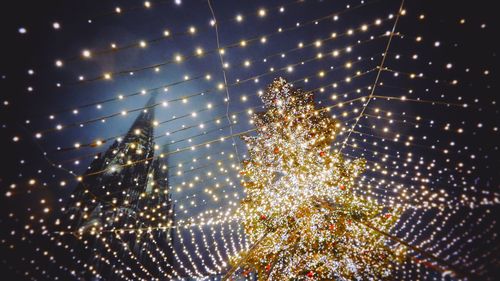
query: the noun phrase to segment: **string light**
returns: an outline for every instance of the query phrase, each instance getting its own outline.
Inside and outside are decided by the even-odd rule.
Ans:
[[[91,56],[91,54],[90,50],[86,49],[82,51],[82,53],[83,57],[88,58],[92,57]]]
[[[267,15],[267,11],[264,9],[259,9],[258,14],[260,17],[265,17]]]
[[[226,257],[241,257],[253,244],[247,231],[239,226],[246,218],[235,212],[240,200],[248,196],[241,189],[242,174],[236,157],[249,158],[241,142],[228,141],[233,137],[255,134],[259,124],[247,117],[262,110],[261,104],[256,104],[256,97],[266,97],[261,84],[286,73],[299,86],[314,85],[318,104],[326,106],[320,111],[336,119],[336,134],[325,155],[342,155],[346,163],[354,163],[358,157],[366,160],[365,171],[349,183],[359,191],[359,198],[372,202],[374,206],[399,206],[402,217],[395,213],[386,219],[393,235],[418,248],[403,253],[408,259],[402,264],[392,258],[391,269],[404,279],[427,279],[437,271],[445,275],[461,276],[461,266],[476,268],[492,255],[485,251],[483,256],[473,255],[461,241],[468,239],[472,245],[482,239],[492,244],[495,224],[490,214],[478,210],[490,210],[495,203],[495,195],[482,187],[483,177],[474,184],[474,177],[480,168],[476,161],[485,155],[470,145],[459,144],[465,135],[499,131],[486,120],[471,125],[444,116],[453,109],[475,112],[477,103],[461,94],[452,95],[466,83],[466,78],[452,76],[461,64],[431,57],[424,49],[430,45],[446,50],[449,44],[444,38],[426,45],[422,35],[411,37],[403,30],[377,37],[382,24],[401,15],[413,15],[411,10],[402,9],[398,12],[363,25],[342,11],[328,14],[326,22],[337,21],[358,27],[335,32],[320,26],[322,15],[313,20],[295,19],[290,27],[278,27],[266,22],[268,32],[259,32],[252,38],[244,30],[239,40],[214,50],[203,50],[202,28],[184,27],[175,32],[163,31],[163,37],[170,37],[169,46],[183,45],[185,57],[173,50],[173,60],[125,70],[120,63],[97,74],[77,72],[76,80],[88,82],[110,79],[101,98],[91,98],[83,104],[70,106],[66,109],[53,109],[41,118],[49,122],[50,131],[40,128],[48,125],[34,123],[36,115],[26,121],[49,164],[70,176],[55,175],[51,181],[44,166],[32,173],[23,168],[18,185],[12,184],[4,194],[9,200],[34,191],[42,193],[52,187],[69,187],[73,181],[84,182],[86,177],[72,171],[84,168],[91,159],[99,159],[95,152],[105,152],[115,139],[119,144],[126,138],[114,128],[113,116],[125,116],[118,122],[126,122],[145,110],[170,117],[149,122],[159,132],[151,137],[157,142],[161,136],[174,150],[159,154],[162,145],[154,144],[155,157],[148,155],[146,149],[137,144],[131,145],[131,154],[140,156],[139,161],[126,160],[127,154],[117,156],[125,162],[110,166],[109,172],[119,173],[128,167],[139,167],[156,159],[169,159],[169,192],[176,193],[176,223],[159,219],[159,203],[147,204],[147,209],[141,208],[138,218],[142,225],[131,223],[112,229],[95,225],[84,236],[65,228],[65,222],[46,219],[59,211],[57,206],[66,206],[63,197],[56,203],[43,197],[38,208],[32,207],[29,226],[11,236],[25,248],[33,247],[33,242],[14,238],[43,233],[45,243],[37,243],[43,258],[33,258],[27,275],[61,279],[60,275],[73,272],[97,279],[114,278],[125,280],[181,279],[187,276],[198,278],[224,274],[232,267]],[[100,67],[99,55],[112,59],[121,50],[145,48],[144,55],[155,51],[157,37],[136,42],[104,43],[114,51],[92,46],[76,56],[64,58],[64,69],[71,71],[75,58],[93,58],[87,62]],[[279,6],[252,10],[247,14],[229,13],[229,18],[217,21],[217,28],[231,28],[230,24],[252,25],[268,15],[286,17],[285,8],[293,4],[302,7],[309,4],[302,1],[292,1]],[[381,52],[366,52],[379,46],[375,38],[387,39],[392,34],[403,45],[389,48],[388,66],[381,68],[382,77],[370,104],[366,106],[373,85],[359,86],[374,77]],[[57,260],[58,269],[45,272],[45,262],[56,263],[51,246],[73,257],[76,245],[104,250],[94,252],[100,267],[79,257],[71,263]],[[124,89],[112,88],[120,85],[122,73],[125,79],[142,79],[149,74],[169,83],[123,94]],[[224,55],[223,69],[231,74],[230,81],[224,81],[216,71],[206,75],[206,69],[191,73],[178,67],[198,67],[195,63],[210,65],[211,53]],[[160,90],[162,108],[139,106],[130,111],[122,100],[137,96],[131,103]],[[162,4],[146,1],[122,11],[119,6],[109,12],[123,18],[139,8],[148,15]],[[368,225],[347,225],[359,242],[370,236]],[[287,48],[266,54],[261,51],[277,45],[282,39],[285,35],[293,40]],[[236,93],[230,105],[238,110],[222,112],[229,100],[215,90],[230,90]],[[297,275],[305,279],[323,277],[324,270],[312,270],[312,266]],[[307,33],[328,35],[311,42],[302,41],[298,27]],[[83,208],[92,206],[92,200],[103,200],[106,196],[95,194],[77,203]],[[440,257],[453,252],[451,267],[424,254]],[[172,230],[178,238],[175,244],[157,238]],[[26,145],[25,137],[17,133],[10,136],[15,145]],[[93,134],[90,124],[107,127],[105,135]],[[151,186],[152,193],[140,195],[143,201],[157,198],[155,183]],[[260,265],[264,275],[286,265],[282,262],[266,271],[267,264]],[[493,69],[485,67],[475,70],[486,79]],[[192,35],[193,43],[181,44],[179,35]],[[321,48],[302,58],[298,55],[308,47]],[[467,228],[482,228],[482,237],[463,230]],[[111,227],[115,218],[104,213],[100,216]],[[233,275],[252,278],[246,267]],[[75,83],[70,92],[85,92],[85,87]],[[44,93],[35,83],[23,86],[37,92]],[[426,25],[425,16],[416,14],[413,20]],[[211,84],[199,92],[194,81]],[[438,140],[432,131],[444,132],[458,138],[443,135]],[[349,264],[336,271],[343,274],[353,267]],[[490,110],[496,104],[485,106],[482,100],[481,110]],[[328,233],[335,233],[342,224],[335,224]],[[345,42],[347,47],[333,46],[332,42]],[[63,60],[57,59],[54,66],[63,68]],[[53,232],[53,224],[63,228],[62,232]],[[228,135],[229,124],[239,129]],[[361,47],[359,42],[372,42],[370,47]],[[356,7],[347,4],[346,11],[356,11]],[[70,83],[55,81],[63,89]],[[96,109],[103,110],[102,116],[95,116]],[[242,153],[234,154],[233,143]],[[28,181],[29,189],[19,188]],[[256,218],[259,223],[273,220]],[[417,68],[422,61],[428,68]],[[142,248],[140,256],[133,247]],[[252,74],[241,78],[242,71]],[[481,22],[475,28],[487,28]],[[21,158],[19,167],[27,167]],[[110,198],[109,204],[121,204]],[[124,215],[115,217],[121,223]],[[385,246],[394,249],[393,242]],[[386,262],[380,256],[377,263]],[[272,126],[261,131],[270,132]],[[306,159],[317,159],[317,154]],[[216,26],[213,18],[209,25]]]
[[[380,229],[384,229],[395,222],[394,213],[385,213],[385,220],[376,218],[383,208],[363,201],[343,192],[352,188],[353,177],[357,176],[363,168],[363,163],[358,159],[352,162],[344,163],[341,156],[326,152],[331,138],[337,134],[335,121],[321,114],[315,114],[311,94],[295,90],[283,79],[277,79],[268,88],[262,97],[267,109],[266,115],[254,115],[255,122],[259,127],[269,129],[255,137],[245,137],[251,158],[245,162],[245,166],[241,173],[249,180],[242,183],[247,191],[247,197],[242,203],[241,211],[246,232],[254,245],[252,249],[234,257],[233,267],[256,272],[260,275],[265,275],[280,279],[287,278],[298,278],[302,275],[312,278],[328,279],[337,276],[362,278],[363,274],[374,276],[383,276],[389,274],[387,269],[389,261],[384,258],[390,254],[395,262],[403,252],[399,249],[386,249],[382,240],[369,239],[370,233],[353,225],[369,216],[370,223]],[[346,265],[340,268],[326,261],[331,258],[337,261],[349,263],[348,258],[337,259],[344,251],[348,256],[365,243],[369,244],[370,251],[379,253],[381,258],[364,261],[360,254],[355,268],[362,268],[362,274]],[[295,263],[282,262],[287,259],[304,261],[299,263],[305,268],[297,268]],[[338,193],[338,197],[331,200],[333,206],[329,207],[328,201]],[[331,248],[335,249],[336,255],[331,255]],[[351,247],[350,242],[359,245]],[[350,239],[342,242],[347,235]],[[301,163],[292,163],[298,159]],[[230,270],[227,276],[235,272]],[[328,210],[333,212],[327,216]],[[281,175],[276,179],[276,173]],[[360,205],[364,206],[355,211]]]

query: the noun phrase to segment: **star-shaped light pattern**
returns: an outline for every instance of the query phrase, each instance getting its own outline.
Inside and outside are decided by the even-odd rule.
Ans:
[[[364,163],[364,171],[344,175],[346,184],[335,183],[336,190],[308,188],[318,194],[296,198],[300,199],[327,197],[372,206],[383,214],[370,215],[375,221],[360,220],[326,225],[328,237],[340,236],[341,227],[359,264],[342,258],[346,255],[326,255],[325,261],[339,257],[339,263],[348,267],[326,273],[311,265],[296,274],[300,280],[362,277],[370,250],[376,253],[395,279],[412,280],[495,279],[499,247],[496,218],[499,212],[498,173],[498,107],[495,94],[496,52],[493,45],[492,8],[482,7],[483,13],[474,14],[472,8],[456,2],[428,3],[413,0],[319,1],[314,0],[246,1],[171,1],[125,1],[115,4],[100,1],[66,4],[41,3],[10,9],[21,16],[14,22],[3,16],[2,33],[8,37],[2,51],[2,139],[4,151],[1,179],[1,265],[18,280],[165,280],[227,278],[252,280],[274,271],[274,264],[264,264],[258,277],[258,269],[240,265],[266,231],[280,245],[278,234],[287,228],[259,228],[258,235],[243,227],[250,223],[239,209],[253,195],[246,189],[248,162],[255,155],[242,139],[258,136],[259,120],[251,117],[265,113],[266,89],[277,77],[284,77],[293,88],[315,96],[315,108],[335,122],[335,137],[311,157],[341,159],[347,163]],[[285,211],[259,215],[253,223],[276,226],[283,222],[282,214],[300,205],[282,204]],[[377,232],[378,242],[370,244],[360,234]],[[320,200],[314,207],[332,211],[333,202]],[[284,149],[272,147],[264,156],[277,157]],[[318,176],[318,170],[286,176]],[[347,249],[330,243],[325,249]],[[385,254],[399,248],[397,258]],[[324,131],[308,139],[292,141],[312,141]],[[286,191],[295,196],[305,195],[290,190]],[[334,168],[332,177],[342,171]],[[322,260],[316,255],[308,261]],[[279,142],[279,136],[268,136]]]

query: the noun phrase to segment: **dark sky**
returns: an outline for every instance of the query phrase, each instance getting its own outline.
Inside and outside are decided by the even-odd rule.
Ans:
[[[318,105],[328,107],[345,101],[343,108],[335,107],[331,112],[350,130],[364,103],[349,100],[370,94],[388,41],[384,33],[391,30],[400,2],[391,0],[367,1],[246,1],[212,0],[218,24],[220,45],[225,49],[227,87],[221,88],[224,80],[211,13],[206,1],[150,1],[152,7],[146,8],[142,1],[8,1],[1,10],[0,70],[2,169],[0,174],[1,252],[2,265],[25,268],[19,260],[9,262],[7,245],[17,243],[25,224],[32,224],[37,231],[57,216],[57,211],[77,183],[70,172],[81,175],[96,153],[103,151],[117,137],[126,133],[138,112],[120,113],[143,107],[152,92],[159,92],[158,100],[168,102],[156,108],[156,143],[170,151],[208,142],[252,129],[246,110],[262,110],[258,93],[276,77],[283,76],[298,87],[315,91]],[[349,134],[348,146],[343,151],[349,157],[365,157],[371,168],[359,184],[372,187],[363,193],[388,205],[403,204],[409,208],[394,230],[395,234],[466,270],[479,271],[483,277],[493,277],[498,260],[499,244],[496,218],[499,204],[498,65],[497,15],[490,1],[410,1],[405,2],[405,15],[401,17],[387,55],[373,98],[352,134],[344,133],[332,146],[338,149]],[[243,195],[237,174],[238,159],[245,158],[246,147],[236,136],[237,156],[231,138],[170,156],[170,181],[177,202],[179,219],[197,218],[208,210],[222,212],[235,207]],[[417,270],[410,265],[401,272],[401,278],[432,278],[432,270]],[[411,209],[430,203],[431,194],[448,195],[436,210]],[[235,248],[242,248],[241,233],[235,234],[224,227],[212,235],[239,240]],[[109,139],[103,146],[74,148],[77,143],[84,146],[98,140]],[[234,249],[221,245],[224,257]],[[212,253],[212,249],[202,249],[204,258]],[[90,50],[90,58],[83,58],[83,50]],[[19,257],[30,256],[30,251],[17,253]],[[237,122],[229,128],[228,117]],[[56,67],[56,60],[62,60],[63,67]],[[400,100],[389,100],[378,96],[395,97]],[[198,48],[203,50],[203,56],[196,56]],[[45,207],[55,210],[45,215]],[[112,79],[104,79],[104,73],[109,73]],[[265,16],[258,16],[261,9],[265,10]],[[35,273],[42,281],[45,274]],[[220,172],[217,162],[224,163]],[[213,189],[212,195],[203,191]]]

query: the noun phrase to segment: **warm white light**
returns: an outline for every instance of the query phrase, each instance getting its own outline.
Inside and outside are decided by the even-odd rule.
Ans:
[[[91,53],[90,50],[86,49],[82,51],[82,56],[86,58],[90,58],[91,57]]]

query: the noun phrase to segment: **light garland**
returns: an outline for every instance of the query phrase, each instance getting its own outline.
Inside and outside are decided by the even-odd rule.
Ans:
[[[325,280],[339,278],[346,279],[381,278],[390,275],[390,264],[401,259],[402,249],[390,249],[380,234],[366,229],[360,222],[369,223],[382,230],[390,229],[398,217],[396,211],[383,214],[384,207],[358,197],[354,180],[363,170],[364,164],[363,160],[345,161],[340,154],[329,152],[329,144],[338,132],[336,122],[314,108],[312,94],[293,89],[284,79],[276,79],[261,96],[268,111],[252,116],[257,128],[257,137],[244,137],[249,149],[250,157],[241,173],[245,176],[246,197],[242,204],[241,211],[246,233],[255,245],[252,250],[237,256],[234,261],[234,266],[244,268],[244,275],[253,270],[257,272],[259,279],[285,280],[314,278]]]
[[[18,176],[6,185],[4,193],[7,202],[19,202],[23,198],[31,198],[25,215],[2,220],[20,226],[3,237],[0,245],[27,266],[18,272],[32,279],[106,278],[124,280],[203,279],[220,277],[230,270],[229,255],[237,265],[260,236],[253,237],[239,225],[246,219],[234,210],[243,197],[238,157],[248,158],[242,143],[230,139],[255,132],[253,122],[247,118],[262,109],[255,101],[266,93],[260,87],[276,76],[288,75],[295,86],[302,86],[321,97],[315,104],[323,108],[314,112],[336,119],[339,126],[330,152],[336,156],[344,140],[343,161],[353,163],[360,157],[366,159],[365,171],[353,179],[350,185],[356,189],[356,199],[376,206],[399,206],[387,222],[388,234],[416,248],[407,247],[390,266],[395,279],[424,280],[431,278],[451,279],[464,276],[478,279],[487,276],[495,259],[491,252],[471,250],[475,245],[496,244],[494,209],[499,201],[488,176],[483,176],[485,157],[493,157],[497,148],[468,143],[469,139],[496,136],[499,127],[491,118],[477,119],[474,115],[496,111],[497,103],[482,96],[488,90],[471,87],[470,94],[463,93],[472,72],[490,81],[495,69],[490,66],[465,65],[446,54],[454,43],[447,36],[432,38],[420,26],[436,17],[416,10],[415,4],[390,16],[368,17],[355,24],[346,13],[376,2],[382,11],[386,6],[376,1],[351,3],[322,19],[313,13],[307,13],[312,20],[294,19],[288,13],[315,6],[326,14],[326,3],[293,1],[272,7],[264,5],[220,14],[220,19],[209,18],[205,26],[198,20],[160,31],[162,39],[146,34],[127,43],[114,38],[100,47],[83,38],[84,45],[76,49],[77,56],[55,55],[55,67],[61,81],[48,81],[58,92],[30,81],[21,88],[29,95],[39,95],[49,91],[58,97],[62,90],[74,97],[74,104],[46,115],[37,109],[18,121],[30,129],[28,134],[7,127],[10,145],[21,147],[33,139],[47,165],[34,164],[36,156],[17,155]],[[158,157],[168,161],[169,188],[174,195],[177,212],[174,225],[156,225],[158,202],[141,209],[140,222],[107,229],[97,227],[84,235],[70,230],[64,222],[52,220],[68,202],[67,198],[54,198],[86,177],[80,174],[84,165],[114,140],[124,139],[120,131],[109,129],[146,109],[162,113],[179,110],[173,117],[154,120],[154,141],[172,144],[172,151]],[[387,32],[379,38],[394,35],[395,46],[385,53],[388,65],[380,68],[382,78],[374,88],[372,76],[378,70],[367,67],[380,58],[367,43],[378,44],[376,35],[386,22],[392,22],[398,15],[405,16],[405,23],[418,23],[415,28],[401,27],[402,32]],[[168,40],[169,46],[181,46],[180,37],[187,39],[187,48],[172,51],[171,60],[137,62],[151,71],[143,71],[117,62],[114,70],[99,61],[118,58],[128,49],[132,52],[153,55],[159,41]],[[144,1],[135,6],[114,7],[110,12],[90,17],[91,28],[102,17],[130,18],[132,12],[152,14],[168,2],[177,10],[189,5],[181,1]],[[319,267],[297,274],[298,279],[319,279],[385,274],[374,266],[363,273],[338,270],[329,275]],[[223,68],[230,82],[223,83],[217,70],[185,72],[184,67],[197,68],[220,53],[224,58]],[[225,30],[233,29],[235,35],[221,48],[211,47],[201,36],[210,35],[215,26]],[[147,95],[166,90],[172,97],[150,108],[132,104]],[[354,231],[346,235],[362,241],[374,233],[361,220],[344,226]],[[147,75],[157,86],[134,91],[124,88],[113,94],[126,79],[141,83]],[[72,32],[71,22],[59,20],[49,22],[51,32]],[[460,17],[455,22],[460,28],[476,26],[482,33],[488,25]],[[115,170],[132,169],[156,159],[143,156]],[[80,206],[89,208],[97,200],[114,204],[99,194],[89,194]],[[22,71],[33,79],[47,72],[33,63]],[[282,262],[268,271],[263,264],[258,279],[267,274],[278,280],[275,270],[286,263]],[[172,231],[175,242],[165,248],[158,236]],[[3,102],[4,109],[17,108],[18,98],[7,96]],[[266,22],[279,15],[292,22],[280,26]],[[28,38],[36,30],[23,23],[21,36]],[[100,95],[84,101],[76,96],[93,90]],[[331,212],[331,204],[319,203],[321,213]],[[383,244],[390,249],[405,249],[386,236],[392,243]],[[254,278],[247,263],[245,269],[236,272]],[[93,71],[80,67],[77,63],[100,66]],[[132,248],[135,242],[144,249],[140,255]],[[33,248],[33,257],[24,253],[21,247]],[[89,253],[95,254],[95,263],[83,258]],[[367,94],[373,89],[372,101],[367,105]],[[246,28],[255,24],[255,33],[249,34]],[[154,194],[143,196],[144,201],[154,199]],[[231,99],[220,94],[230,89]],[[440,57],[426,53],[431,47]],[[165,74],[172,82],[159,82]],[[289,38],[276,48],[278,39]],[[466,43],[462,38],[457,38],[459,47]],[[315,38],[307,37],[308,32],[319,35]],[[262,22],[267,24],[264,30],[258,30]],[[120,71],[128,76],[120,80]],[[198,83],[208,84],[196,90]],[[14,76],[7,71],[7,80]],[[320,212],[312,207],[309,213]],[[222,107],[230,109],[224,115]],[[111,217],[102,215],[104,222]],[[104,170],[94,176],[110,172]],[[360,237],[355,233],[369,233]]]

